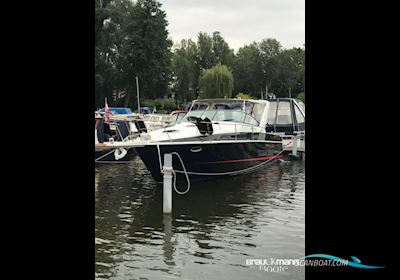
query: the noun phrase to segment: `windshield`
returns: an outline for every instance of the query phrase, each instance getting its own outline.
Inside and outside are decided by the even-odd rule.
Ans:
[[[200,117],[204,119],[206,117],[213,121],[229,121],[242,123],[254,125],[258,126],[261,121],[263,117],[264,111],[266,104],[252,101],[238,100],[197,100],[192,105],[191,109],[182,121],[186,121],[188,116]]]
[[[182,121],[186,121],[188,117],[192,116],[200,118],[207,118],[211,120],[212,121],[226,121],[242,123],[253,125],[259,125],[259,123],[254,117],[243,111],[235,110],[226,110],[220,109],[218,110],[196,110],[188,112],[182,120]]]

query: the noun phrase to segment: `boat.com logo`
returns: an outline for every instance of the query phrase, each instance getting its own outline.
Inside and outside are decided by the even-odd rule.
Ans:
[[[324,254],[314,254],[306,256],[305,256],[299,259],[316,258],[322,258],[322,259],[334,261],[340,263],[344,263],[342,264],[357,268],[368,269],[375,269],[384,268],[384,266],[377,266],[367,265],[361,264],[361,262],[357,257],[353,256],[351,256],[351,257],[353,261],[343,259],[335,256]]]
[[[312,254],[296,259],[278,259],[274,258],[264,259],[246,259],[246,265],[251,266],[258,266],[260,270],[263,270],[267,272],[283,272],[288,270],[290,266],[298,267],[311,266],[313,267],[318,266],[349,266],[357,268],[366,269],[375,269],[384,268],[384,266],[378,266],[368,265],[362,264],[360,260],[357,257],[351,256],[352,260],[348,260],[334,256],[325,254]]]

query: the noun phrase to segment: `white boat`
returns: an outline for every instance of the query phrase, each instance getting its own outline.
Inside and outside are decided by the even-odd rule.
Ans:
[[[182,172],[190,176],[192,180],[203,180],[219,177],[249,173],[259,169],[266,163],[283,157],[289,153],[282,142],[282,137],[286,136],[286,143],[290,144],[298,133],[305,131],[304,112],[294,99],[283,99],[259,100],[224,99],[203,99],[194,101],[189,111],[181,120],[170,126],[143,133],[136,139],[123,142],[115,142],[110,146],[122,148],[134,147],[137,152],[157,182],[162,182],[162,176],[163,154],[172,153],[177,155],[181,161],[173,161],[173,168],[178,173],[177,180],[182,179]]]

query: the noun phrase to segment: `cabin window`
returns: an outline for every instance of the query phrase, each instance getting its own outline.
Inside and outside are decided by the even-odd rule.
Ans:
[[[255,120],[256,119],[259,124],[261,120],[262,119],[264,110],[265,108],[265,104],[255,103],[253,109],[251,113],[251,116],[253,116]]]
[[[269,107],[267,120],[267,124],[272,125],[274,125],[275,122],[276,108],[277,103],[275,102],[269,102]]]
[[[248,123],[248,119],[250,118],[254,119],[250,121],[250,124],[256,124],[260,123],[261,120],[263,115],[262,113],[263,113],[265,106],[265,104],[256,103],[250,102],[245,102],[244,112],[246,112],[249,116],[245,117],[245,123]],[[242,110],[242,106],[238,109]]]
[[[288,101],[279,101],[278,108],[276,123],[276,125],[285,125],[292,124],[292,118],[291,113],[290,102]]]
[[[208,108],[208,104],[196,103],[195,103],[192,108],[192,110],[206,110]]]

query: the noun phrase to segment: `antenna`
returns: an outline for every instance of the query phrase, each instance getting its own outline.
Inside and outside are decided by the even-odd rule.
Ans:
[[[140,113],[140,106],[139,91],[139,87],[138,76],[136,76],[136,82],[137,94],[138,110],[139,115]]]

